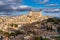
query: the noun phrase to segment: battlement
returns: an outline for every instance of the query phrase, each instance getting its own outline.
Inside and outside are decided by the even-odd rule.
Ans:
[[[41,11],[29,11],[29,16],[38,16],[42,17],[42,15]]]

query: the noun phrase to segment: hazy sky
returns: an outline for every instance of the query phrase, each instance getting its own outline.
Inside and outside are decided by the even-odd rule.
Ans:
[[[22,12],[20,11],[24,12],[22,11],[27,11],[33,8],[35,11],[36,9],[37,8],[41,8],[43,13],[48,13],[50,14],[50,12],[53,16],[52,12],[53,13],[60,13],[60,0],[0,0],[0,12],[6,12],[4,13],[9,12],[18,11]],[[57,14],[54,15],[55,16]],[[47,14],[47,15],[48,15],[49,14]]]
[[[0,11],[4,11],[9,10],[7,11],[13,10],[17,10],[22,9],[20,10],[25,9],[30,8],[28,9],[32,8],[59,8],[60,6],[60,0],[0,0]],[[50,10],[51,10],[52,9],[50,9]]]

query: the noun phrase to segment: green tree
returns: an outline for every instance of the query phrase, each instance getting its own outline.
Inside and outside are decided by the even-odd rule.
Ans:
[[[0,30],[0,34],[3,34],[3,32],[4,31]]]
[[[15,36],[17,34],[13,33],[10,33],[10,36]]]
[[[12,24],[14,23],[8,25],[12,26],[10,27],[18,27],[18,24]]]
[[[6,37],[10,37],[10,34],[8,32],[4,32],[4,34]]]

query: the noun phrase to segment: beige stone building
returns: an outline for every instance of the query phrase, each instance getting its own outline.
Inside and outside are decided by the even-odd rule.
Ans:
[[[29,16],[38,17],[42,17],[42,15],[41,11],[37,12],[39,11],[29,11]]]
[[[47,16],[43,16],[41,12],[42,11],[29,11],[28,15],[24,15],[11,17],[6,16],[8,17],[0,17],[3,19],[0,19],[0,20],[3,24],[2,26],[5,27],[3,29],[7,28],[9,26],[8,25],[13,23],[16,24],[29,24],[35,22],[44,20],[50,18]],[[6,27],[5,25],[6,25],[8,26]],[[2,21],[3,21],[4,22],[2,22]],[[3,26],[3,25],[4,25],[4,26]]]

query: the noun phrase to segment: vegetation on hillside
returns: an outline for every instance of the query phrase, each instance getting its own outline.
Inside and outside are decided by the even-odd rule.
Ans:
[[[54,22],[54,24],[58,24],[60,21],[60,19],[55,17],[53,18],[51,18],[47,19],[47,22]]]

